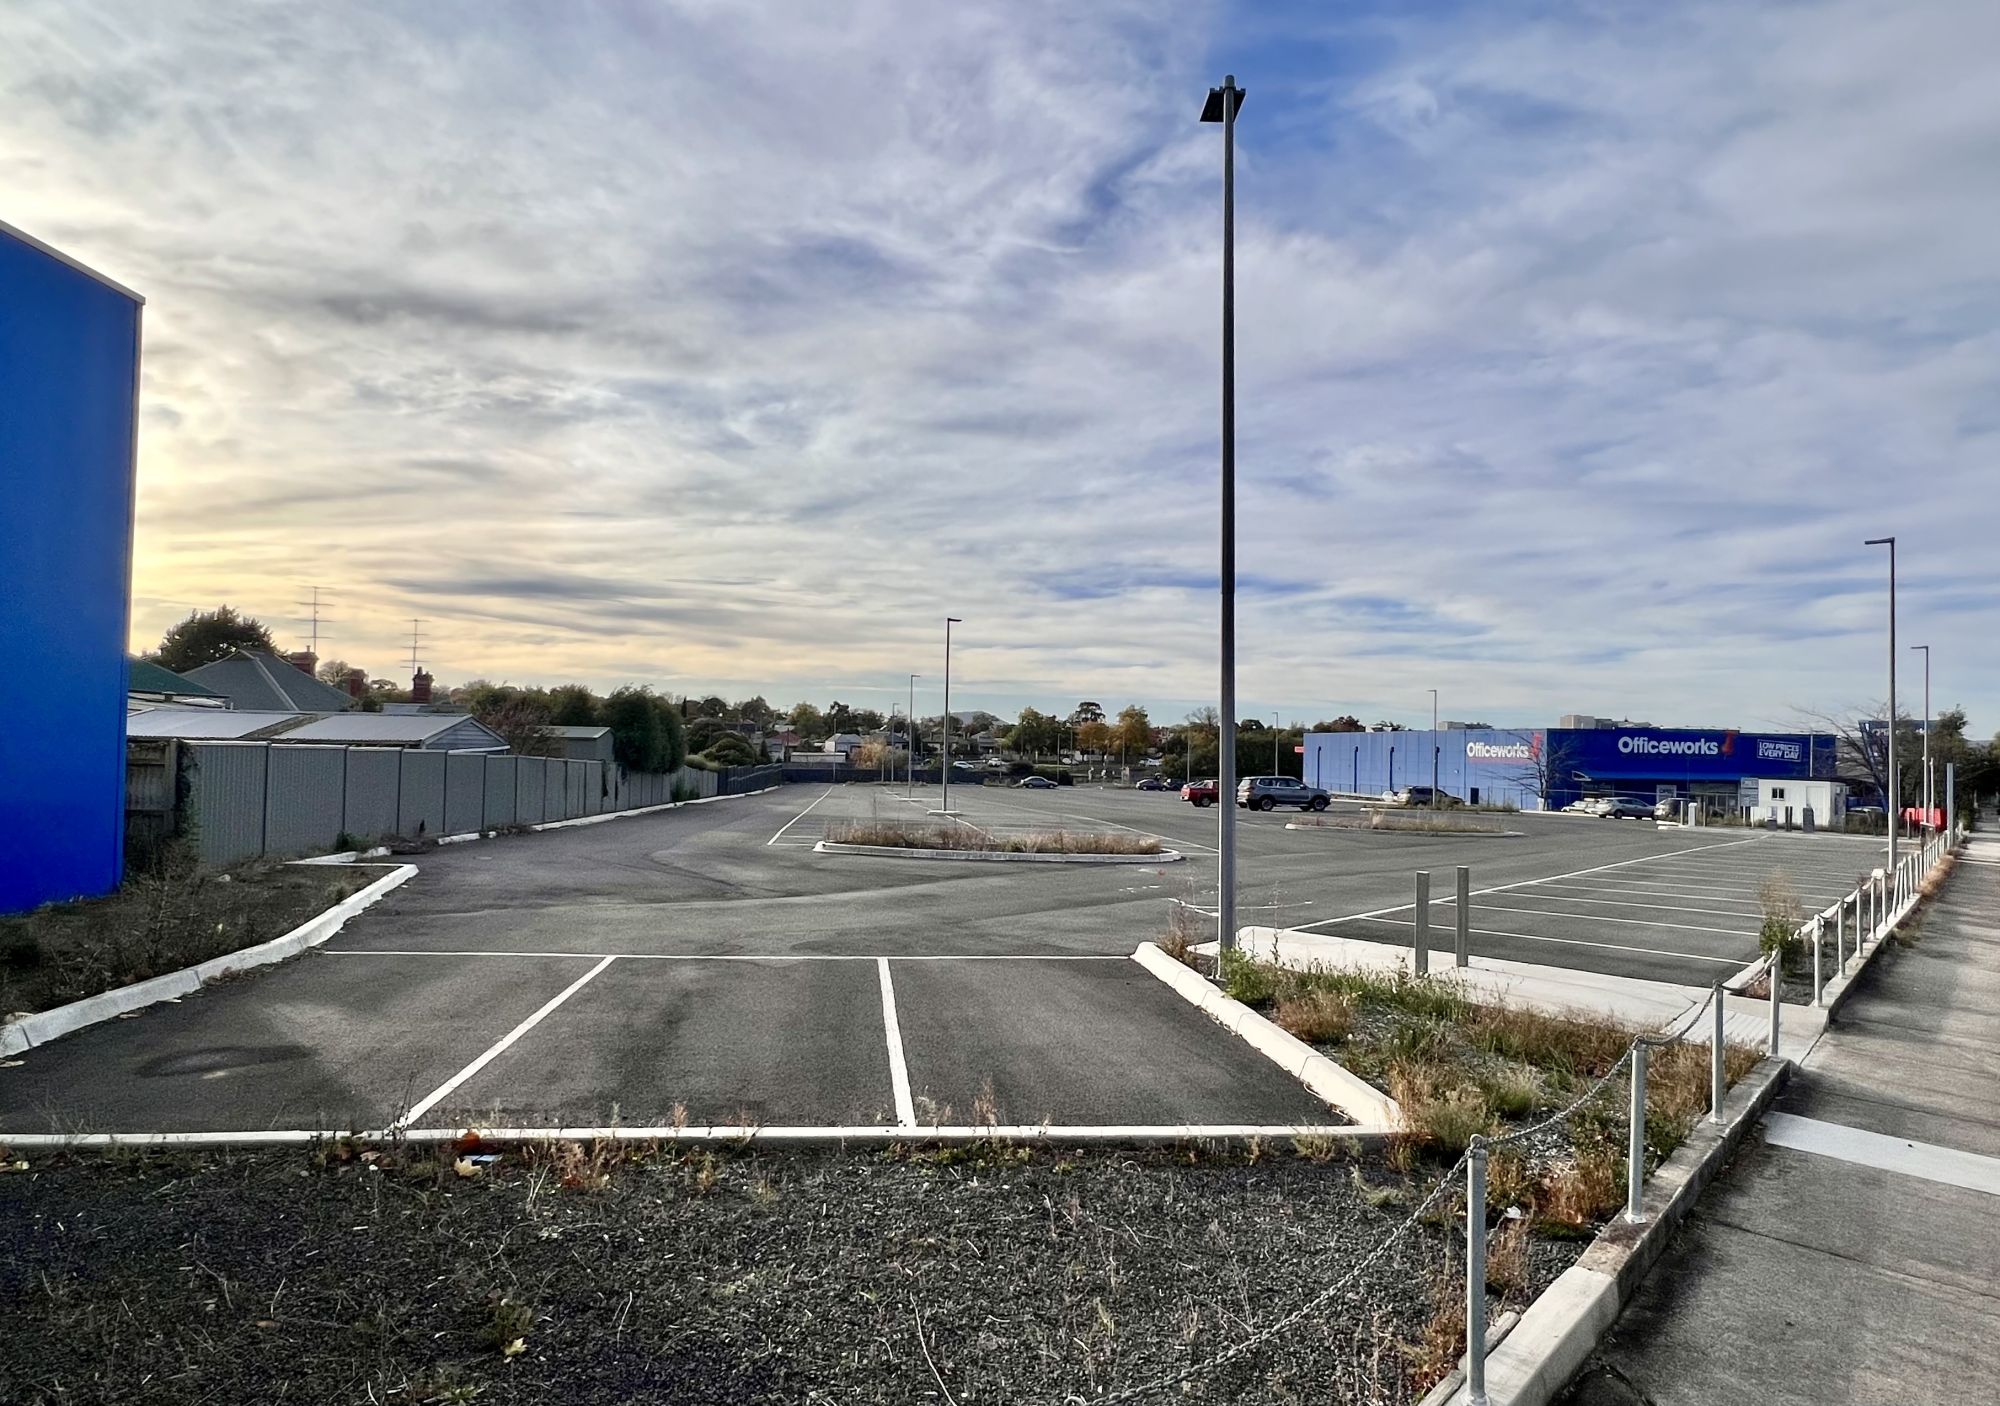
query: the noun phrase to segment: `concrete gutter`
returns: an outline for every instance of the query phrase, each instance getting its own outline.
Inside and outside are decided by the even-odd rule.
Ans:
[[[0,1026],[0,1055],[12,1055],[92,1025],[165,1001],[174,1000],[199,991],[205,984],[253,968],[286,960],[333,937],[346,921],[416,874],[414,865],[396,865],[387,874],[280,937],[185,968],[30,1015]]]
[[[1155,854],[1054,854],[981,850],[934,849],[894,846],[875,846],[839,843],[822,840],[813,846],[813,852],[826,854],[943,861],[1056,863],[1085,864],[1146,864],[1180,862],[1184,857],[1180,852],[1168,849]]]
[[[1766,1058],[1726,1097],[1722,1125],[1703,1119],[1648,1181],[1642,1206],[1646,1220],[1636,1226],[1625,1221],[1621,1210],[1570,1268],[1525,1311],[1504,1342],[1485,1359],[1488,1400],[1495,1406],[1544,1406],[1558,1396],[1617,1318],[1702,1193],[1750,1133],[1789,1078],[1793,1064],[1784,1058]],[[1465,1403],[1463,1386],[1447,1399]]]
[[[1400,1109],[1393,1099],[1255,1011],[1229,997],[1195,971],[1166,954],[1156,943],[1144,942],[1133,953],[1133,959],[1192,1004],[1299,1080],[1310,1092],[1355,1120],[1359,1126],[1350,1132],[1385,1134],[1402,1128]]]

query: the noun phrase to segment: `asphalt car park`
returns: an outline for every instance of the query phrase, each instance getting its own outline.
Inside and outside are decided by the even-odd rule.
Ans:
[[[0,1132],[240,1132],[391,1127],[640,1125],[885,1126],[987,1122],[1062,1125],[1295,1125],[1330,1121],[1325,1106],[1130,960],[1135,945],[1165,932],[1170,904],[1213,907],[1217,816],[1166,794],[1079,786],[1050,791],[953,785],[946,818],[938,787],[806,786],[588,826],[443,848],[414,858],[419,873],[305,958],[40,1046],[0,1073]],[[1473,866],[1473,942],[1481,952],[1703,984],[1756,954],[1756,888],[1781,869],[1809,906],[1828,902],[1879,856],[1867,842],[1520,816],[1510,837],[1423,836],[1340,828],[1288,829],[1298,812],[1238,812],[1240,920],[1408,942],[1413,872],[1429,868],[1445,901],[1453,864]],[[893,817],[1007,833],[1069,829],[1151,835],[1182,858],[1121,866],[963,863],[816,853],[814,846],[841,822]],[[1453,918],[1447,901],[1433,915],[1445,941]]]

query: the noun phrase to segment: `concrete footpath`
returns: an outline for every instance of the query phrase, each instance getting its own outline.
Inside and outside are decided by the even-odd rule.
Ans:
[[[1563,1400],[1570,1406],[1709,1406],[1720,1402],[1922,1404],[1988,1399],[2000,1380],[2000,1083],[2000,839],[1971,839],[1940,898],[1877,956],[1838,1018],[1809,1054],[1761,1133],[1712,1187]]]

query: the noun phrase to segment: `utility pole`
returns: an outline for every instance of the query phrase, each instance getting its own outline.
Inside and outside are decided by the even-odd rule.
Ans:
[[[918,744],[918,739],[914,701],[914,684],[922,675],[913,672],[909,677],[909,733],[906,739],[906,795],[914,797],[914,762]]]
[[[1886,545],[1889,550],[1889,592],[1888,647],[1889,672],[1887,772],[1888,872],[1894,875],[1899,850],[1900,800],[1900,780],[1897,769],[1896,748],[1897,718],[1896,679],[1896,537],[1889,537],[1865,540],[1864,545]]]
[[[1431,801],[1431,809],[1436,810],[1438,803],[1437,789],[1439,778],[1438,707],[1438,689],[1432,688],[1428,690],[1433,700],[1433,720],[1431,746],[1433,757],[1433,773]]]
[[[1923,829],[1930,829],[1933,824],[1934,802],[1931,755],[1931,737],[1930,646],[1926,644],[1911,646],[1914,651],[1921,651],[1924,656],[1924,713],[1922,770],[1923,774],[1923,800],[1924,812]]]
[[[1246,92],[1236,86],[1233,75],[1226,75],[1223,86],[1209,90],[1200,121],[1222,124],[1224,140],[1222,284],[1220,560],[1220,703],[1218,765],[1218,940],[1223,952],[1236,948],[1236,909],[1235,606],[1235,466],[1233,208],[1234,182],[1234,125]]]
[[[951,626],[963,621],[956,617],[945,617],[944,687],[944,710],[942,722],[941,781],[942,790],[941,813],[949,818],[950,813],[948,791],[951,762],[951,729],[952,717],[950,697],[950,670]]]

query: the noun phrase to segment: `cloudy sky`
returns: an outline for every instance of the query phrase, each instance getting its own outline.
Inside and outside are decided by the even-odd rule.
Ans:
[[[322,652],[395,673],[416,615],[436,674],[889,703],[914,669],[939,683],[943,614],[959,614],[953,701],[998,710],[1139,701],[1170,717],[1214,697],[1220,136],[1196,121],[1206,87],[1231,70],[1250,91],[1239,133],[1240,692],[1246,714],[1425,718],[1436,686],[1447,716],[1530,723],[1570,710],[1747,727],[1882,694],[1885,560],[1863,537],[1900,534],[1904,641],[1934,643],[1940,706],[1965,703],[1979,732],[2000,725],[1994,558],[2000,367],[2000,8],[1985,0],[1809,4],[1244,5],[976,3],[241,4],[19,0],[0,12],[0,215],[148,296],[133,640],[143,646],[188,609],[229,600],[301,639],[298,604],[316,583],[331,594]]]

